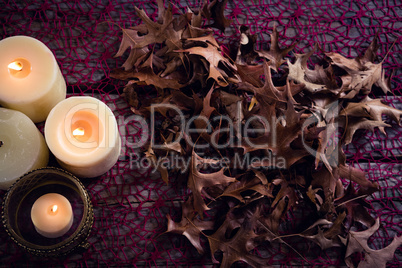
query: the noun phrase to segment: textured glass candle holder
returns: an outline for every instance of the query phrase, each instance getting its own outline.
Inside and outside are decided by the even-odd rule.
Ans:
[[[87,239],[91,231],[94,218],[93,215],[93,208],[88,194],[83,184],[73,175],[61,169],[49,167],[35,170],[24,175],[9,188],[4,200],[2,214],[2,222],[9,236],[20,246],[32,254],[40,256],[57,257],[66,255],[75,250],[88,248]],[[73,212],[73,223],[70,229],[63,235],[57,238],[48,238],[41,235],[37,232],[31,218],[31,209],[33,204],[38,198],[47,193],[57,193],[62,195],[68,199],[71,204]]]

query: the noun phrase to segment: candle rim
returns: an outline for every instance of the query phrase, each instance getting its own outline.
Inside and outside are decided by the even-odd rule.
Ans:
[[[6,181],[10,183],[6,189],[16,180],[27,172],[31,170],[43,167],[47,165],[49,156],[49,152],[44,138],[43,136],[29,117],[23,113],[19,111],[6,108],[0,106],[0,114],[8,113],[6,120],[0,119],[0,134],[3,133],[3,135],[9,137],[5,134],[5,129],[3,128],[3,124],[8,127],[13,128],[18,128],[16,121],[18,118],[18,123],[25,124],[29,129],[33,129],[33,132],[25,133],[24,137],[19,145],[24,146],[30,144],[35,147],[32,154],[29,159],[24,165],[24,159],[19,159],[19,161],[12,161],[16,163],[1,165],[0,168],[0,172],[2,169],[1,166],[7,169],[13,170],[13,167],[19,166],[22,164],[27,167],[24,169],[18,169],[18,174],[14,178],[1,176],[0,179],[2,183],[6,183]],[[7,148],[6,142],[2,145]],[[2,138],[3,143],[6,138]]]
[[[51,110],[45,123],[44,131],[46,140],[49,148],[56,157],[66,164],[78,167],[84,167],[98,162],[103,159],[105,154],[110,154],[114,149],[118,145],[121,151],[121,140],[116,120],[108,120],[109,125],[106,127],[102,118],[99,118],[104,128],[109,133],[105,133],[103,139],[107,139],[109,134],[114,135],[113,142],[115,144],[110,144],[105,147],[97,147],[90,150],[79,148],[78,147],[76,152],[66,152],[60,149],[58,149],[56,144],[59,144],[59,140],[55,137],[54,132],[64,131],[64,122],[56,122],[57,129],[55,130],[49,128],[49,119],[56,121],[57,117],[56,113],[67,114],[64,112],[70,110],[72,106],[76,103],[84,100],[90,102],[101,105],[105,110],[106,114],[114,115],[111,109],[102,101],[96,98],[87,96],[71,96],[60,102]],[[69,157],[65,158],[67,153]],[[81,161],[85,158],[85,162]],[[67,103],[68,105],[62,104]],[[55,127],[54,125],[50,127]]]
[[[74,219],[74,215],[71,203],[69,199],[62,194],[54,192],[50,192],[42,195],[37,198],[32,205],[31,210],[30,217],[33,224],[38,233],[46,237],[50,238],[54,238],[62,236],[70,230]],[[46,206],[44,211],[40,205],[52,198],[57,198],[59,202],[59,206],[62,206],[61,214],[48,215]],[[54,222],[46,221],[52,219],[52,217],[57,217],[63,219],[60,221]],[[62,231],[61,235],[57,234],[57,235],[51,233]],[[70,215],[68,221],[64,220]],[[33,215],[34,211],[37,214]],[[43,218],[47,218],[44,221]]]
[[[51,89],[57,78],[60,70],[57,62],[55,56],[48,46],[41,41],[33,37],[24,35],[14,35],[0,40],[0,58],[5,62],[4,67],[0,68],[0,78],[8,77],[0,84],[0,88],[5,87],[5,80],[10,79],[12,81],[16,81],[16,83],[12,83],[13,87],[13,91],[9,92],[6,90],[0,90],[0,105],[7,107],[6,102],[16,102],[21,104],[28,103],[41,98],[47,94]],[[8,64],[18,58],[25,58],[31,65],[31,74],[22,79],[9,75]],[[20,47],[15,48],[14,44],[10,50],[12,51],[21,47],[21,51],[17,53],[9,53],[3,52],[4,48],[8,49],[10,45],[9,43],[14,40],[21,43]],[[27,43],[27,39],[34,43],[29,43],[30,47],[35,46],[43,50],[31,55],[35,56],[27,57],[28,53],[27,51],[34,51],[33,49],[29,50],[26,49]],[[39,76],[40,81],[46,81],[42,83],[31,83],[35,76]],[[15,94],[16,91],[27,93],[22,97]],[[41,68],[38,67],[44,64],[48,65],[45,72]],[[30,86],[31,90],[24,92],[28,83]],[[48,85],[48,88],[44,88],[43,85]]]

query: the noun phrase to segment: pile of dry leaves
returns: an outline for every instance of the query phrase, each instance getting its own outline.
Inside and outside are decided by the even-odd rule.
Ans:
[[[238,48],[225,53],[215,39],[210,26],[223,30],[231,23],[222,14],[227,1],[212,1],[197,12],[190,11],[174,16],[171,7],[165,8],[162,0],[158,0],[158,21],[151,20],[143,10],[135,9],[144,23],[123,30],[123,38],[117,56],[129,55],[123,66],[111,75],[115,78],[129,81],[123,92],[134,113],[148,117],[153,113],[159,118],[155,127],[155,141],[150,142],[144,153],[160,172],[165,181],[178,174],[185,176],[191,195],[182,207],[182,220],[177,222],[168,217],[168,232],[185,235],[199,252],[209,249],[213,260],[217,262],[215,253],[221,252],[221,267],[228,267],[236,261],[243,261],[255,267],[265,266],[269,261],[250,252],[263,243],[284,243],[291,248],[291,242],[279,236],[280,224],[290,209],[302,205],[312,210],[304,220],[304,231],[292,235],[312,240],[323,249],[334,247],[346,247],[345,263],[349,266],[354,266],[351,256],[355,253],[363,253],[365,257],[358,267],[384,267],[402,241],[401,237],[397,238],[385,249],[373,250],[367,246],[367,240],[379,227],[379,220],[374,220],[367,210],[368,203],[363,200],[378,189],[378,185],[367,179],[363,171],[347,165],[342,146],[349,143],[357,130],[378,128],[383,131],[388,125],[381,119],[384,114],[399,124],[402,112],[383,104],[380,100],[367,97],[374,84],[386,93],[390,91],[389,78],[385,78],[381,62],[376,64],[378,44],[375,38],[362,56],[350,60],[337,53],[321,53],[326,57],[327,63],[309,68],[310,58],[319,46],[304,54],[295,54],[293,62],[283,59],[295,46],[280,48],[278,44],[278,31],[272,29],[270,50],[255,50],[256,35],[251,35],[246,27],[242,26]],[[156,160],[170,155],[189,159],[188,165],[166,166]],[[349,231],[358,222],[366,226],[367,230],[360,232]],[[219,206],[219,213],[211,213],[211,209]],[[204,18],[214,23],[205,27]],[[341,180],[350,182],[346,188]],[[201,237],[205,237],[209,244],[203,243]],[[151,107],[154,103],[166,105]],[[186,128],[181,124],[185,118]],[[155,148],[156,143],[164,145]]]

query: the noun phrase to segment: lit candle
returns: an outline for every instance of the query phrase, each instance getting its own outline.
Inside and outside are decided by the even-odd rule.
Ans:
[[[38,40],[27,36],[14,36],[0,40],[0,104],[4,107],[20,111],[24,113],[36,123],[44,121],[50,111],[57,103],[66,98],[66,84],[54,56],[47,46]]]
[[[4,108],[0,108],[0,189],[6,190],[20,177],[27,172],[47,165],[49,157],[49,152],[44,138],[30,118],[29,118],[21,112]]]
[[[103,102],[91,97],[71,97],[56,105],[49,114],[45,124],[45,138],[50,150],[55,156],[60,164],[63,168],[79,177],[95,177],[101,175],[106,172],[116,163],[120,153],[121,147],[121,139],[118,130],[116,119],[111,110]]]
[[[73,214],[71,205],[67,198],[59,194],[55,193],[50,193],[42,196],[37,199],[33,205],[31,211],[31,218],[37,232],[43,236],[49,238],[55,238],[59,237],[63,235],[71,228],[73,221]]]

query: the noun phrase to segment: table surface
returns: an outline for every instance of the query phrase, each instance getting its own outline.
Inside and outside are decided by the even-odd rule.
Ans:
[[[129,106],[121,96],[124,83],[108,77],[112,69],[120,67],[125,59],[112,57],[117,52],[121,38],[120,27],[136,26],[140,21],[133,7],[144,8],[149,15],[156,16],[157,3],[145,1],[102,0],[96,1],[34,0],[30,1],[2,1],[0,13],[0,39],[16,35],[26,35],[34,37],[45,43],[54,53],[67,83],[69,95],[85,95],[97,97],[106,103],[113,111],[118,121],[123,142],[122,153],[117,163],[109,172],[98,178],[82,180],[90,195],[94,208],[95,220],[92,232],[88,240],[90,246],[87,251],[73,254],[61,259],[47,260],[29,255],[15,245],[0,225],[0,266],[66,266],[70,267],[121,266],[214,266],[208,254],[200,255],[183,236],[163,233],[168,229],[166,215],[172,215],[176,220],[181,214],[181,204],[190,192],[181,178],[172,178],[168,186],[150,169],[136,167],[134,156],[140,152],[128,145],[139,140],[144,134],[136,121],[124,122],[132,113]],[[387,76],[394,72],[392,83],[393,94],[383,95],[374,93],[397,108],[402,109],[401,99],[402,85],[402,57],[401,50],[402,6],[400,0],[376,1],[299,1],[235,0],[229,2],[225,11],[226,16],[233,20],[231,26],[226,29],[224,34],[217,30],[214,35],[225,46],[231,46],[239,37],[239,25],[246,24],[258,35],[258,47],[266,48],[273,25],[278,25],[281,45],[289,45],[296,39],[300,41],[294,50],[298,53],[308,52],[315,42],[319,42],[324,50],[338,52],[348,57],[355,57],[365,49],[378,31],[380,40],[379,59],[382,60],[396,39],[396,44],[389,52],[383,64]],[[345,148],[349,164],[366,171],[369,179],[380,183],[381,190],[368,198],[372,207],[371,214],[381,219],[383,228],[373,236],[373,248],[380,248],[389,244],[394,236],[402,234],[401,213],[402,128],[394,123],[391,128],[387,128],[387,137],[378,131],[357,133],[352,144]],[[268,245],[266,250],[275,253],[273,264],[282,267],[309,265],[342,265],[338,252],[320,250],[312,245],[307,254],[310,262],[303,261],[293,252],[284,246]],[[187,5],[196,10],[202,1],[173,1],[174,11],[184,11]],[[389,265],[397,268],[402,260],[400,247]],[[0,191],[0,202],[4,197],[5,191]],[[39,129],[43,129],[43,124],[38,124]],[[51,159],[51,165],[58,165]]]

